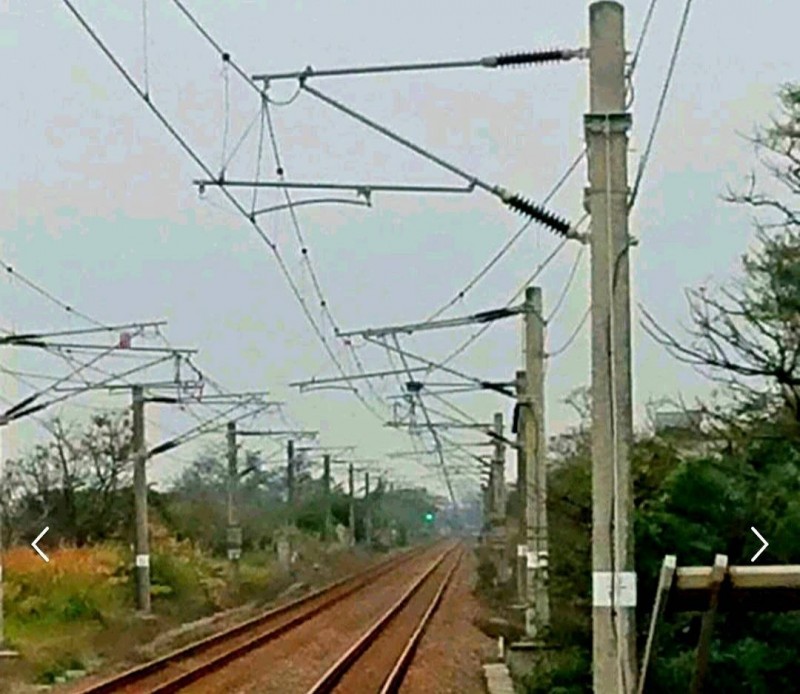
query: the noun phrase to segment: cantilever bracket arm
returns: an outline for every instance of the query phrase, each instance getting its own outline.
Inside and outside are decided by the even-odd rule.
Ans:
[[[588,55],[588,48],[556,49],[520,52],[487,56],[476,59],[374,65],[316,70],[310,65],[300,71],[255,74],[250,77],[254,81],[264,82],[265,88],[272,82],[286,80],[308,80],[312,78],[362,75],[467,68],[497,68],[526,66],[579,59],[586,59]]]

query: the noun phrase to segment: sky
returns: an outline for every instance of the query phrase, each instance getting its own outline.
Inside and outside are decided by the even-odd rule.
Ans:
[[[0,133],[0,258],[62,301],[104,323],[165,319],[170,344],[198,348],[196,363],[231,390],[266,390],[283,402],[292,425],[318,430],[326,445],[357,445],[357,455],[368,459],[411,448],[408,436],[383,425],[392,416],[384,397],[399,394],[398,382],[388,378],[360,390],[380,415],[371,414],[350,392],[320,391],[301,395],[289,382],[337,375],[268,246],[214,189],[201,200],[192,181],[203,174],[89,38],[62,2],[0,1],[0,79],[4,93]],[[631,232],[639,241],[632,258],[635,422],[643,427],[646,402],[663,397],[706,397],[710,386],[699,374],[669,357],[639,327],[639,303],[679,335],[687,320],[686,288],[721,284],[734,276],[753,235],[749,213],[720,200],[727,187],[739,187],[757,162],[746,136],[777,111],[776,90],[800,72],[795,40],[800,8],[795,2],[751,3],[695,0],[664,112],[631,222]],[[479,3],[409,0],[403,3],[330,0],[284,3],[187,0],[186,6],[247,74],[374,64],[473,59],[497,53],[587,45],[588,4],[584,1]],[[322,79],[311,84],[471,174],[541,201],[584,147],[582,119],[588,105],[588,63],[574,61],[522,69],[475,69]],[[297,209],[304,244],[336,326],[344,330],[420,321],[451,300],[520,226],[521,220],[484,192],[467,195],[374,194],[372,207],[317,205]],[[146,77],[152,101],[215,173],[259,110],[258,97],[236,74],[225,74],[220,58],[170,0],[146,0],[146,33],[141,4],[84,1],[74,3],[139,85]],[[336,182],[462,185],[463,181],[308,96],[290,82],[271,85],[272,115],[287,180]],[[648,136],[684,3],[659,2],[634,75],[629,170],[634,173]],[[588,251],[570,242],[537,277],[547,307],[560,306],[548,325],[547,351],[558,352],[576,328],[588,304]],[[533,225],[493,269],[444,315],[450,318],[503,305],[556,247],[558,238]],[[547,429],[553,435],[575,424],[575,413],[562,401],[574,389],[589,383],[589,331],[585,326],[571,345],[547,362]],[[86,323],[7,276],[0,284],[0,327],[16,331],[86,328]],[[522,364],[520,320],[498,322],[452,365],[479,378],[508,381]],[[280,211],[259,217],[310,311],[350,373],[356,367],[324,318],[289,215]],[[443,357],[471,332],[465,327],[404,337],[404,347],[434,359]],[[580,218],[586,175],[584,162],[547,206],[571,222]],[[148,442],[152,445],[195,423],[186,413],[148,405]],[[481,422],[501,410],[509,421],[512,402],[505,397],[481,393],[451,399]],[[227,178],[254,178],[258,159],[258,121],[225,170]],[[25,350],[2,351],[0,367],[59,374],[66,367]],[[46,435],[34,421],[22,421],[4,431],[4,454],[12,458]],[[409,459],[391,459],[392,477],[442,488],[429,457],[423,469]],[[169,480],[211,436],[151,462],[154,479]],[[121,395],[94,394],[52,412],[79,419],[92,407],[121,405]],[[626,3],[627,48],[636,44],[648,2]],[[356,342],[357,355],[369,371],[395,368],[382,350]],[[6,375],[2,394],[12,400],[31,391]],[[274,179],[276,165],[264,139],[260,175]],[[258,206],[281,203],[279,192],[262,191]],[[459,494],[476,491],[475,477],[459,480]],[[264,417],[261,426],[279,426],[278,419]],[[238,191],[249,210],[250,191]]]

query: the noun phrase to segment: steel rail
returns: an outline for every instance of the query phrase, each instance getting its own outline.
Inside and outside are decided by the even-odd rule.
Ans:
[[[454,545],[441,554],[431,565],[406,591],[393,605],[376,620],[373,624],[325,673],[307,692],[307,694],[329,694],[335,691],[343,677],[354,668],[362,656],[367,652],[377,639],[395,619],[449,557],[458,552],[458,559],[455,564],[457,567],[461,556],[461,549],[459,545]],[[453,572],[449,571],[444,580],[448,582]]]
[[[330,598],[301,612],[287,621],[259,634],[243,643],[218,655],[179,675],[148,690],[152,693],[176,691],[222,667],[229,662],[301,624],[353,594],[375,579],[416,558],[430,546],[412,548],[370,567],[364,572],[352,574],[288,603],[275,607],[258,616],[157,658],[79,690],[76,694],[105,694],[134,686],[147,678],[220,645],[225,642],[242,636],[296,610],[306,607],[315,600],[329,596]]]
[[[449,570],[439,587],[417,627],[409,639],[403,651],[397,659],[391,671],[381,687],[380,694],[396,694],[399,690],[410,666],[427,627],[431,619],[438,609],[442,601],[444,594],[449,586],[452,578],[459,566],[463,555],[460,554],[457,560]]]

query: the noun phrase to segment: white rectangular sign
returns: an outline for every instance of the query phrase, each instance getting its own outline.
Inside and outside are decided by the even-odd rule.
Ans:
[[[593,572],[593,606],[598,607],[609,607],[613,604],[618,607],[635,607],[637,602],[636,579],[636,572],[617,572],[615,581],[613,572]],[[612,584],[614,588],[615,598],[612,602]]]
[[[150,558],[149,555],[136,555],[135,560],[135,566],[138,568],[142,568],[149,567],[150,564],[149,561]]]

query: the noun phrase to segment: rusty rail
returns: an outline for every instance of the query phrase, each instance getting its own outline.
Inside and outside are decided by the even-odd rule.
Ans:
[[[438,607],[445,591],[461,559],[461,549],[457,544],[444,552],[430,566],[387,611],[382,614],[373,624],[328,670],[308,691],[307,694],[329,694],[335,691],[342,678],[357,666],[361,657],[366,653],[376,640],[403,611],[412,599],[432,577],[436,571],[453,553],[458,552],[457,559],[448,570],[413,633],[407,641],[401,654],[394,662],[392,669],[384,679],[381,692],[396,692],[401,684],[428,623]]]
[[[330,608],[359,590],[375,579],[414,559],[430,547],[417,547],[379,563],[363,572],[345,577],[286,604],[271,609],[263,614],[162,656],[79,690],[76,694],[105,694],[134,686],[143,680],[193,657],[201,657],[204,652],[264,627],[298,609],[298,614],[218,655],[211,658],[148,690],[152,693],[164,694],[176,691],[204,677],[261,645],[302,624],[321,612]],[[317,605],[312,603],[321,599]]]

